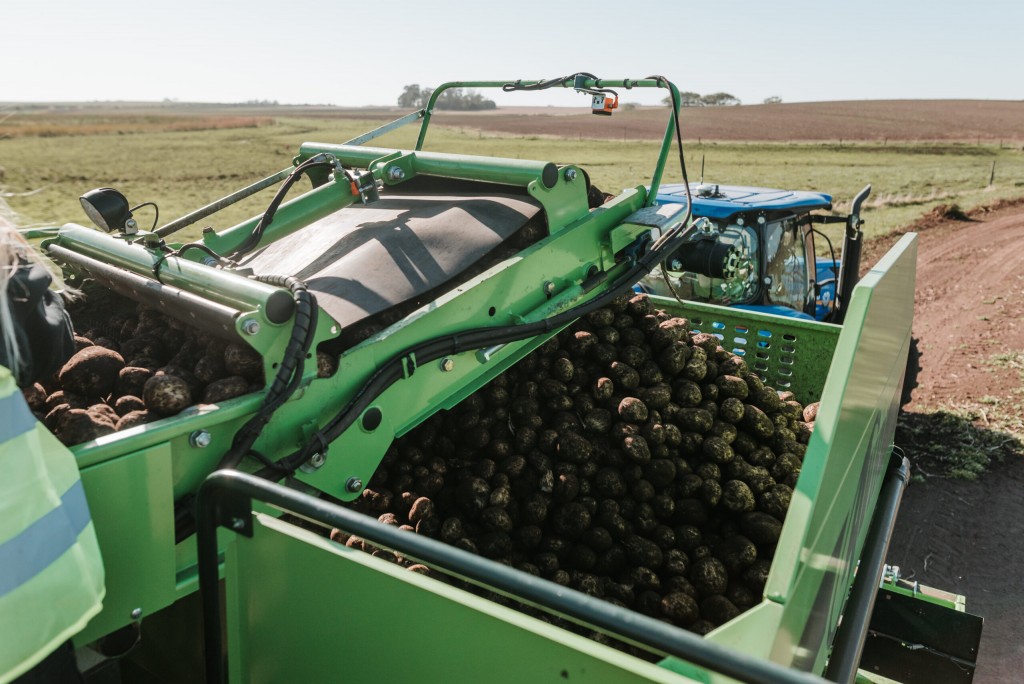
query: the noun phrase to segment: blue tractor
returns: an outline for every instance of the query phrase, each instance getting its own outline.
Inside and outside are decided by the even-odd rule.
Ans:
[[[686,204],[692,197],[694,218],[706,218],[690,236],[690,243],[663,262],[661,272],[654,271],[637,285],[644,292],[799,318],[841,323],[858,274],[862,239],[860,208],[870,192],[870,184],[856,196],[849,216],[835,216],[811,213],[832,208],[832,196],[815,192],[782,190],[701,183],[688,186],[681,184],[662,185],[656,198],[659,204]],[[814,226],[828,223],[845,223],[844,243],[839,261],[828,237]],[[817,234],[827,242],[829,256],[817,257],[814,239]]]

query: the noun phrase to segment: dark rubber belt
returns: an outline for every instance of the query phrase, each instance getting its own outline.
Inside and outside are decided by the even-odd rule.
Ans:
[[[258,272],[286,273],[302,280],[315,295],[321,308],[343,326],[349,326],[421,295],[456,278],[518,230],[541,210],[529,196],[494,193],[486,195],[429,194],[383,196],[371,205],[353,205],[328,216],[256,252],[245,264]]]

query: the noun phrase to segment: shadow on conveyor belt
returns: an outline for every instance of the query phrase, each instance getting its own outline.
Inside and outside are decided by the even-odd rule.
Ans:
[[[276,273],[294,276],[304,281],[322,309],[342,326],[340,337],[322,346],[332,355],[352,347],[462,283],[549,235],[541,206],[521,188],[495,184],[433,178],[417,178],[396,187],[383,190],[379,201],[366,205],[352,205],[327,216],[259,250],[242,263],[258,273]]]

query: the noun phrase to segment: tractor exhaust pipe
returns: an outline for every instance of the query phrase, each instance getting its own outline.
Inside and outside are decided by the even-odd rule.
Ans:
[[[851,212],[847,219],[836,297],[837,303],[837,315],[834,322],[841,324],[845,317],[847,307],[852,295],[853,290],[859,280],[859,270],[863,240],[862,221],[860,217],[861,206],[870,194],[871,188],[870,183],[854,198]]]

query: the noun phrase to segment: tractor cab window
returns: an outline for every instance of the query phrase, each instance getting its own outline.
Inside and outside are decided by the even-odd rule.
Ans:
[[[680,297],[685,299],[721,305],[750,303],[758,293],[759,271],[757,256],[759,245],[757,232],[749,227],[733,224],[714,229],[713,236],[705,235],[696,237],[693,241],[695,247],[701,243],[713,242],[716,248],[705,256],[695,256],[706,250],[693,249],[694,258],[683,257],[684,264],[682,270],[669,273]],[[689,252],[685,246],[680,252]]]
[[[807,269],[807,256],[803,237],[794,217],[769,223],[765,228],[765,279],[767,299],[768,304],[784,306],[802,312],[806,307],[810,293],[810,280]]]

